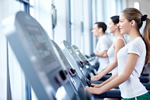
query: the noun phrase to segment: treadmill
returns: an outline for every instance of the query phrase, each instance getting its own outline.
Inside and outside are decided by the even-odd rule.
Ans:
[[[78,47],[74,45],[72,45],[72,47],[80,59],[84,64],[88,66],[88,68],[90,68],[92,72],[93,70],[95,74],[96,73],[96,69],[97,69],[94,65],[92,66],[84,55],[83,55]],[[111,75],[106,75],[102,77],[99,81],[104,81],[111,77]]]
[[[85,76],[80,73],[78,77],[78,72],[77,74],[75,69],[72,69],[72,68],[68,60],[61,50],[59,46],[53,41],[52,41],[54,45],[59,53],[59,54],[62,59],[62,60],[64,63],[66,67],[67,68],[71,78],[75,81],[76,84],[81,84],[82,82],[82,86],[80,88],[82,88],[88,86],[90,87],[91,86],[91,82],[87,80]],[[108,91],[99,95],[93,95],[95,99],[96,97],[96,99],[108,97],[109,98],[115,98],[116,97],[121,98],[121,96],[120,91],[111,90],[109,91]],[[76,88],[77,90],[78,92],[78,88]],[[77,86],[79,87],[79,85]]]
[[[93,100],[92,96],[87,93],[89,92],[84,92],[84,90],[79,91],[80,95],[76,92],[73,85],[72,84],[70,79],[68,79],[68,73],[58,54],[55,50],[53,43],[52,44],[49,38],[49,37],[46,32],[38,22],[31,16],[27,13],[22,11],[19,11],[14,15],[4,20],[3,21],[3,31],[15,55],[29,82],[33,88],[34,91],[38,99],[39,100],[89,100]]]
[[[93,76],[97,73],[94,73],[94,71],[90,71],[92,70],[88,67],[87,69],[86,66],[80,59],[75,52],[71,46],[68,42],[64,40],[61,44],[61,48],[64,54],[65,54],[69,61],[72,65],[73,66],[73,68],[74,66],[77,71],[77,73],[79,73],[77,69],[80,69],[83,74],[90,80],[92,76]]]
[[[70,64],[68,60],[61,50],[59,46],[52,40],[51,40],[53,43],[55,47],[58,52],[58,53],[60,56],[69,74],[69,77],[73,80],[74,86],[75,86],[77,91],[78,91],[79,86],[81,88],[85,88],[86,86],[90,86],[90,84],[86,81],[86,77],[84,75],[83,76],[81,72],[79,73],[76,72],[76,68],[75,70]],[[78,87],[76,85],[77,83]]]
[[[97,72],[95,66],[94,65],[92,66],[87,59],[81,52],[77,46],[73,45],[72,46],[72,47],[77,55],[78,55],[79,59],[88,67],[86,68],[90,68],[91,71],[95,71],[92,73],[96,73]]]

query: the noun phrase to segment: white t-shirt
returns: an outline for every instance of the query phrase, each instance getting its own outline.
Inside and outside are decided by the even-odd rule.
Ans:
[[[139,57],[132,73],[129,78],[125,82],[120,85],[119,86],[121,92],[121,96],[124,98],[131,98],[139,96],[144,94],[148,92],[141,82],[140,82],[139,78],[141,73],[144,66],[146,53],[146,47],[144,42],[141,37],[137,37],[139,38],[134,39],[131,43],[120,49],[117,55],[118,65],[118,75],[122,74],[123,71],[127,61],[128,53],[131,53],[139,55]]]
[[[100,37],[98,42],[96,46],[96,49],[99,53],[103,51],[108,50],[111,45],[112,45],[112,41],[105,35],[104,35]],[[109,61],[108,57],[102,58],[103,57],[98,57],[99,59],[98,58],[100,65],[100,66],[98,70],[98,72],[102,71],[104,68],[108,66],[109,62]]]
[[[126,44],[125,40],[121,37],[118,37],[113,43],[109,49],[108,49],[107,53],[109,60],[109,62],[110,64],[114,62],[115,56],[115,51],[114,47],[115,43],[118,39],[122,39],[124,41],[124,45],[126,45]],[[111,71],[112,75],[113,75],[117,72],[118,72],[117,68],[118,69],[117,67],[115,68]]]

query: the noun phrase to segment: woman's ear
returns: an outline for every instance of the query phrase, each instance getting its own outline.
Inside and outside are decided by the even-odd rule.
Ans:
[[[131,20],[130,23],[131,26],[135,26],[136,24],[135,20]]]

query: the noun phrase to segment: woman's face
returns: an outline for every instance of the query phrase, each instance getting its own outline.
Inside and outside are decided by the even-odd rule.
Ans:
[[[116,31],[117,27],[117,24],[116,26],[112,20],[111,18],[109,21],[108,27],[109,31],[109,33],[114,33]]]
[[[121,34],[128,34],[130,30],[131,26],[130,23],[125,17],[123,13],[121,13],[119,20],[120,20],[119,23],[119,27]]]

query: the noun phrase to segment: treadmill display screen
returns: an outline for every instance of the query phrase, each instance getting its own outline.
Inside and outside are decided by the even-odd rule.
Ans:
[[[29,41],[31,47],[33,51],[34,50],[35,53],[40,56],[44,64],[45,65],[49,64],[55,61],[55,59],[51,52],[50,48],[49,43],[38,27],[30,26],[26,26],[26,28],[28,32],[29,33],[25,35],[28,35],[29,39],[28,37]]]
[[[85,61],[85,59],[83,55],[82,55],[80,51],[76,50],[76,54],[80,57],[82,61]]]
[[[62,61],[63,61],[64,64],[67,69],[70,69],[71,67],[67,59],[59,47],[54,41],[53,43],[55,46],[57,50],[58,51]]]

